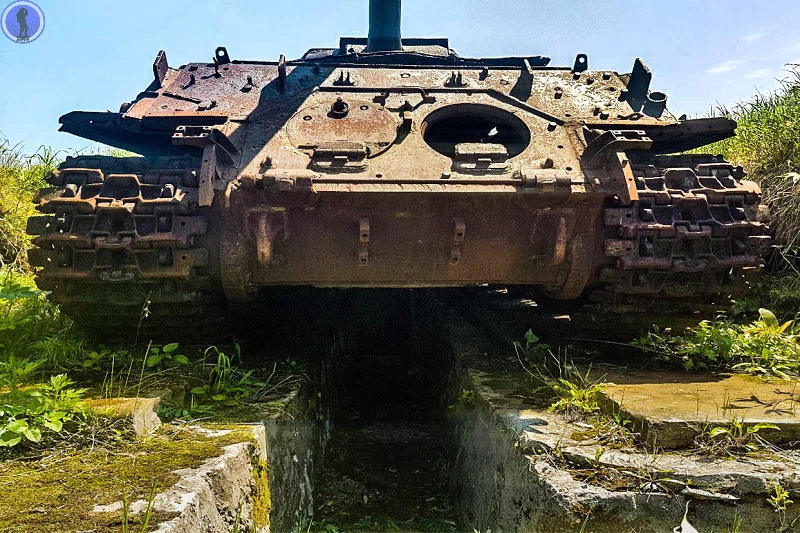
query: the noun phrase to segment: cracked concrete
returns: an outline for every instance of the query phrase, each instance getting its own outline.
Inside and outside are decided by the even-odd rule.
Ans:
[[[451,399],[466,390],[475,392],[474,406],[459,407],[453,415],[455,452],[452,485],[460,521],[478,530],[551,532],[583,530],[597,532],[668,532],[680,524],[689,501],[688,520],[700,531],[725,531],[741,518],[743,531],[781,531],[781,515],[767,502],[777,482],[796,496],[800,490],[800,455],[790,452],[768,458],[740,457],[733,459],[715,459],[687,451],[646,453],[643,446],[604,449],[592,439],[585,439],[586,424],[576,424],[551,411],[531,394],[534,385],[514,361],[511,345],[505,352],[461,320],[446,320],[442,330],[454,352],[458,367],[451,383]],[[790,507],[787,517],[793,518],[797,511]]]
[[[267,461],[266,434],[262,424],[245,426],[252,431],[253,437],[251,441],[224,446],[222,455],[209,459],[198,468],[176,471],[182,478],[169,489],[156,495],[152,503],[153,512],[175,514],[174,518],[157,526],[156,533],[228,533],[235,530],[269,533],[269,524],[259,524],[255,517],[255,505],[265,487],[258,487],[258,478],[255,474],[259,468],[263,468]],[[119,513],[123,505],[121,501],[93,508],[94,513]],[[132,516],[145,512],[150,504],[145,499],[130,503],[129,511]],[[227,430],[210,432],[199,427],[191,429],[209,436],[223,436],[232,432]]]

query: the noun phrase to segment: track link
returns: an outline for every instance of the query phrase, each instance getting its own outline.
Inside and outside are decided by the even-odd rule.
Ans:
[[[133,335],[178,338],[189,333],[196,335],[211,327],[222,314],[218,312],[220,290],[212,271],[216,262],[213,230],[210,226],[209,208],[198,208],[198,185],[199,161],[183,157],[156,158],[91,156],[71,157],[47,178],[51,187],[40,189],[34,200],[42,216],[32,217],[28,223],[28,233],[35,236],[29,255],[30,264],[37,269],[37,282],[41,288],[50,292],[49,298],[79,324],[102,338],[133,340]]]
[[[743,180],[744,171],[717,156],[703,155],[680,155],[676,156],[653,156],[631,161],[639,197],[631,206],[613,206],[605,210],[606,236],[605,255],[613,260],[613,265],[603,270],[599,279],[605,287],[594,296],[610,308],[622,311],[683,310],[688,306],[695,309],[718,303],[728,304],[731,298],[747,291],[747,278],[763,266],[763,258],[771,244],[760,208],[760,190],[755,183]]]

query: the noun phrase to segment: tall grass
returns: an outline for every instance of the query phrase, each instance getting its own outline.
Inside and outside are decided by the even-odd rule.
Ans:
[[[773,219],[772,227],[784,267],[788,268],[790,262],[795,270],[800,264],[800,209],[800,124],[800,64],[790,64],[778,90],[768,94],[758,93],[749,100],[738,104],[731,109],[717,108],[716,113],[738,120],[737,136],[700,148],[699,152],[721,154],[734,163],[743,165],[752,179],[761,184],[764,201],[770,208]]]
[[[25,231],[27,219],[35,212],[32,200],[38,188],[46,186],[45,178],[59,164],[60,153],[43,146],[31,155],[24,155],[19,146],[11,146],[7,140],[0,138],[0,268],[7,267],[22,271],[28,268],[26,252],[30,245],[30,240]]]
[[[58,308],[46,300],[43,293],[36,290],[32,273],[27,261],[27,251],[31,245],[31,239],[26,233],[27,219],[36,212],[32,201],[38,189],[47,186],[45,179],[66,155],[43,146],[31,154],[25,154],[19,146],[13,146],[0,136],[0,363],[13,359],[37,361],[52,369],[61,368],[64,362],[72,358],[78,358],[83,352],[84,338],[70,320],[59,312]]]

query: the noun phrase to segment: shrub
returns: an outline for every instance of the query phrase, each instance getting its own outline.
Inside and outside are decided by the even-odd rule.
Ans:
[[[780,322],[772,311],[759,309],[760,318],[749,324],[738,324],[723,317],[713,321],[703,321],[697,327],[689,328],[682,334],[674,335],[654,331],[632,343],[636,346],[659,352],[682,360],[684,368],[688,370],[738,370],[750,373],[787,379],[800,375],[800,344],[798,340],[798,325],[793,321]]]

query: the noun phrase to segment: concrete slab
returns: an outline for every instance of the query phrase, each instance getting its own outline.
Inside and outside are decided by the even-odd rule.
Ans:
[[[270,528],[263,515],[269,504],[269,489],[267,473],[267,446],[264,426],[260,424],[240,424],[232,427],[236,430],[251,434],[253,439],[223,447],[223,455],[209,459],[197,468],[174,471],[181,479],[169,489],[155,496],[152,502],[141,500],[130,503],[129,513],[134,516],[145,512],[152,504],[152,512],[162,516],[172,516],[170,520],[158,524],[155,533],[226,533],[232,531],[252,531],[256,533],[269,533]],[[197,426],[188,426],[184,429],[205,435],[222,437],[233,433],[234,429],[213,431]],[[92,512],[117,514],[122,512],[123,503],[119,501],[106,505],[96,505]]]
[[[463,390],[474,392],[474,404],[453,408],[455,452],[452,481],[459,520],[479,531],[491,530],[547,532],[566,531],[591,531],[597,533],[618,533],[622,531],[671,531],[680,524],[688,505],[688,520],[699,531],[777,531],[782,527],[781,517],[767,501],[777,484],[793,493],[800,490],[800,453],[790,450],[770,458],[745,457],[723,458],[696,455],[689,451],[650,452],[643,445],[610,444],[594,435],[591,424],[573,421],[548,410],[548,406],[525,392],[534,389],[535,383],[518,370],[519,364],[507,357],[508,348],[486,339],[484,334],[455,317],[443,323],[443,339],[452,349],[457,368],[450,390],[451,397],[463,396]],[[660,376],[665,398],[677,387]],[[622,382],[619,376],[607,375],[607,380]],[[633,378],[626,385],[636,385]]]
[[[604,388],[607,409],[624,414],[629,417],[647,442],[663,448],[680,448],[692,446],[696,436],[709,426],[727,425],[734,419],[750,426],[760,423],[767,423],[777,425],[781,430],[760,430],[759,435],[775,445],[800,440],[800,383],[784,381],[765,381],[757,377],[738,374],[704,374],[625,370],[595,371],[596,378],[610,384]]]

